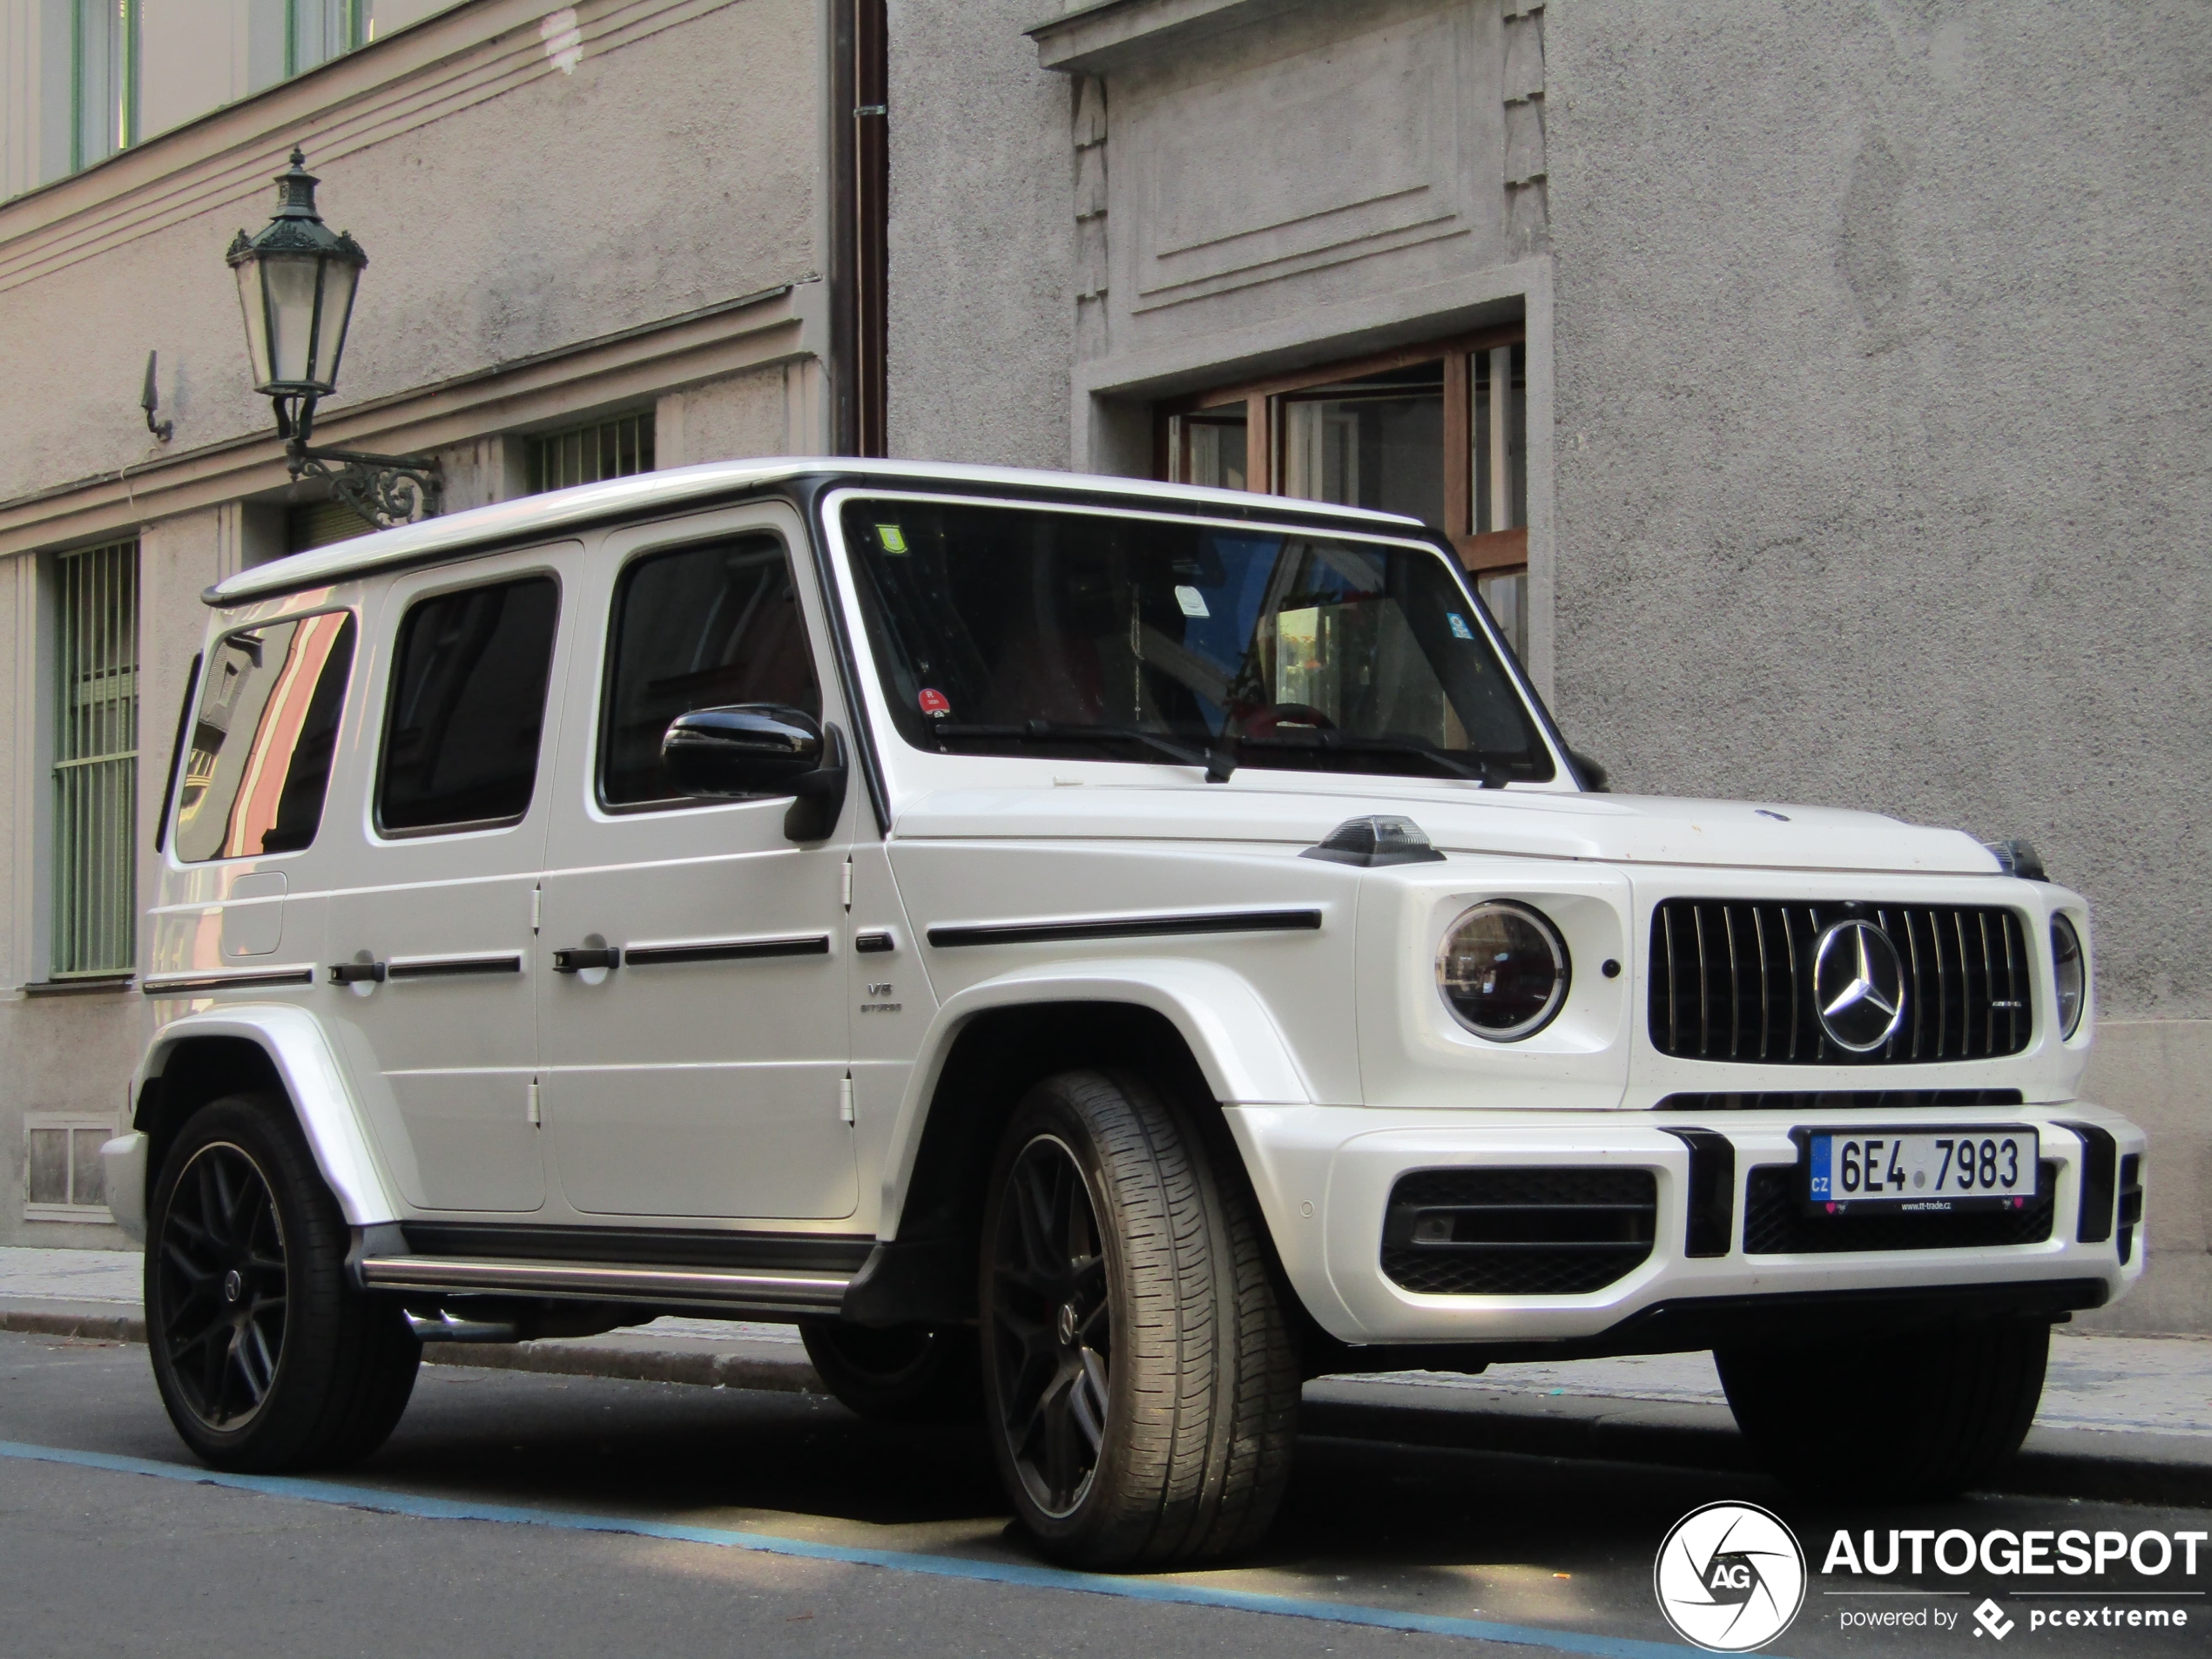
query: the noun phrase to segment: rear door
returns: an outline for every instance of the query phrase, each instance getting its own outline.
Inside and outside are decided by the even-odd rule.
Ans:
[[[580,549],[569,543],[397,577],[380,610],[368,678],[371,694],[368,779],[349,885],[332,896],[327,934],[333,964],[353,979],[338,1019],[357,1076],[377,1079],[368,1114],[403,1197],[425,1210],[506,1213],[534,1211],[545,1203],[546,1178],[537,1124],[532,966],[534,894],[545,849],[551,792],[550,746],[570,650],[564,616],[574,608]]]
[[[745,703],[781,703],[842,725],[813,585],[795,552],[806,547],[797,516],[778,502],[612,533],[591,556],[592,609],[577,617],[597,659],[570,685],[537,955],[545,1129],[564,1197],[580,1212],[628,1217],[841,1219],[857,1208],[855,1163],[848,1111],[843,882],[860,792],[856,777],[834,831],[822,842],[794,846],[782,828],[790,798],[710,802],[671,795],[659,772],[659,743],[670,721],[689,710]],[[557,951],[620,951],[621,965],[556,971]]]

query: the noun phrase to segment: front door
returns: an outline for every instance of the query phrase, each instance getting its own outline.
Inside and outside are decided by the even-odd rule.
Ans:
[[[543,1205],[547,1186],[536,1116],[531,910],[550,819],[552,740],[570,645],[563,638],[562,611],[576,604],[579,547],[569,544],[397,578],[371,625],[362,731],[368,785],[346,885],[330,895],[327,934],[332,965],[351,982],[332,1022],[367,1089],[368,1116],[403,1197],[420,1208],[457,1211],[528,1212]]]
[[[659,741],[672,718],[694,709],[750,703],[780,703],[841,724],[813,589],[792,556],[803,532],[788,509],[765,506],[615,533],[597,552],[590,586],[601,612],[578,620],[596,641],[599,664],[572,677],[536,952],[545,1130],[563,1193],[580,1212],[637,1217],[841,1218],[857,1208],[844,999],[843,880],[860,791],[856,777],[836,827],[825,842],[795,846],[783,833],[788,799],[710,802],[673,795],[660,772]],[[615,966],[596,956],[559,958],[559,952],[620,953]]]

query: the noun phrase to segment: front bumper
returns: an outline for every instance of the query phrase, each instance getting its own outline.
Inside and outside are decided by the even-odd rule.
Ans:
[[[1703,1113],[1399,1110],[1331,1107],[1230,1106],[1226,1113],[1291,1285],[1317,1323],[1351,1345],[1467,1345],[1588,1353],[1710,1346],[1737,1331],[1757,1335],[1764,1298],[1817,1330],[1824,1304],[1865,1311],[1889,1301],[1930,1309],[2018,1306],[2041,1312],[2101,1305],[2119,1297],[2142,1271],[2146,1240],[2136,1224],[2123,1264],[2119,1228],[2094,1244],[2079,1240],[2090,1140],[2064,1124],[2090,1124],[2112,1136],[2115,1159],[2142,1158],[2143,1132],[2115,1114],[2079,1101],[2055,1104],[1875,1112],[1765,1109]],[[2039,1242],[1794,1254],[1777,1251],[1770,1233],[1747,1253],[1744,1220],[1755,1170],[1797,1163],[1793,1128],[1934,1127],[2033,1125],[2054,1184],[2049,1236]],[[1615,1281],[1583,1295],[1416,1295],[1385,1273],[1381,1250],[1391,1193],[1401,1177],[1418,1170],[1558,1167],[1650,1170],[1656,1184],[1651,1253]],[[1722,1255],[1690,1255],[1691,1150],[1674,1130],[1716,1131],[1734,1147],[1733,1196]]]

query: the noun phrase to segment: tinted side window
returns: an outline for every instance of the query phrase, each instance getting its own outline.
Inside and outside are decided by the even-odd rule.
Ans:
[[[387,832],[486,826],[516,821],[525,814],[533,793],[558,608],[557,585],[551,577],[540,576],[437,596],[412,604],[401,620],[395,657],[378,793],[378,823]]]
[[[677,799],[662,778],[659,745],[670,722],[691,710],[745,703],[774,703],[797,707],[819,718],[820,700],[805,624],[785,548],[773,536],[756,535],[639,558],[624,570],[618,583],[612,619],[600,765],[601,799],[610,806]]]
[[[329,611],[232,632],[211,651],[189,737],[177,818],[176,852],[181,860],[196,861],[300,850],[312,844],[319,826],[354,651],[355,626],[351,613]]]

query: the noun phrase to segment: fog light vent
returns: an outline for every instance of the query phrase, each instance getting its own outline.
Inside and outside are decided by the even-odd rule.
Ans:
[[[1433,1170],[1405,1175],[1393,1189],[1386,1218],[1380,1262],[1388,1278],[1410,1292],[1437,1295],[1553,1296],[1588,1293],[1615,1283],[1650,1256],[1655,1233],[1657,1181],[1652,1170],[1609,1168],[1541,1167]]]
[[[2119,1224],[2118,1257],[2123,1265],[2132,1260],[2135,1234],[2143,1218],[2143,1191],[2141,1183],[2141,1154],[2128,1154],[2121,1159],[2118,1210]]]

